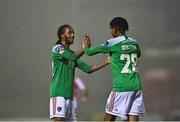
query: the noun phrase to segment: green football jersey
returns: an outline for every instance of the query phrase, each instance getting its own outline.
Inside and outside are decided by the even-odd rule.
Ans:
[[[140,57],[141,54],[140,49],[137,42],[134,39],[123,36],[121,36],[105,41],[105,44],[103,44],[93,48],[85,48],[84,51],[87,55],[93,55],[99,53],[110,53],[111,58],[110,59],[111,64],[112,68],[113,80],[113,91],[117,92],[130,91],[140,90],[142,89],[141,82],[138,71],[137,66],[137,58]]]
[[[88,73],[92,72],[92,68],[81,60],[82,59],[78,59],[78,57],[74,52],[69,49],[66,49],[62,46],[64,45],[57,44],[59,45],[55,45],[52,49],[51,55],[52,61],[52,77],[50,89],[50,97],[53,97],[62,96],[66,99],[72,99],[73,97],[74,80],[75,68],[77,67],[83,71]]]

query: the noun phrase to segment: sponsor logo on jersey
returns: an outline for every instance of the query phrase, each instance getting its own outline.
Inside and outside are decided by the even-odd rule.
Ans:
[[[73,70],[75,67],[75,62],[70,60],[69,59],[68,63],[71,67]]]

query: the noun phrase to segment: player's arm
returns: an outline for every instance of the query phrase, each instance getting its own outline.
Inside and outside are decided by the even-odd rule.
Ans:
[[[85,55],[86,54],[90,56],[93,55],[100,53],[109,53],[110,51],[110,47],[103,45],[98,45],[98,46],[91,48],[84,48]]]
[[[76,52],[76,54],[79,58],[80,57],[84,54],[83,48],[82,48],[80,49]]]
[[[110,63],[110,57],[108,54],[108,56],[105,60],[98,64],[94,64],[90,66],[86,64],[86,63],[79,59],[77,61],[77,67],[83,71],[87,73],[91,73],[96,71],[106,66]]]
[[[97,46],[92,48],[83,46],[85,54],[90,55],[88,56],[94,55],[100,53],[106,53],[110,52],[110,47],[107,45],[109,44],[105,42],[108,42],[108,40],[106,41],[104,42],[106,43]],[[88,33],[86,36],[87,37],[87,41],[91,41]],[[85,44],[84,42],[83,45]]]
[[[84,50],[82,49],[85,48],[89,48],[91,45],[91,41],[88,33],[86,31],[84,37],[84,38],[82,42],[82,46],[83,48],[79,49],[76,53],[78,56],[79,57],[80,57],[84,54]]]

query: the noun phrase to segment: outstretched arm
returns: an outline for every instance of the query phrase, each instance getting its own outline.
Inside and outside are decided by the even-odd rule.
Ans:
[[[109,55],[106,60],[105,60],[99,64],[95,64],[91,66],[92,68],[92,72],[96,71],[106,66],[110,63],[110,60]]]
[[[108,54],[107,58],[105,60],[98,64],[94,64],[90,66],[85,63],[81,60],[78,60],[77,62],[78,68],[87,73],[91,73],[96,71],[108,65],[109,63],[110,65],[110,55]]]
[[[110,52],[110,47],[104,44],[102,44],[95,47],[91,47],[93,48],[83,46],[84,48],[84,53],[90,56],[93,55],[100,53],[106,53]],[[89,34],[87,34],[87,39],[91,40],[90,39]],[[84,44],[83,43],[83,45],[84,45]]]
[[[102,52],[102,50],[100,49],[104,48],[100,45],[100,46],[89,48],[84,48],[84,51],[86,55],[91,56]]]

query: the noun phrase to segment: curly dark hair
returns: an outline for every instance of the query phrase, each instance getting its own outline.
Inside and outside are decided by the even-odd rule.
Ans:
[[[126,34],[124,33],[129,30],[129,26],[127,20],[121,17],[116,17],[114,18],[113,18],[109,24],[111,28],[114,28],[121,32],[122,34]]]

